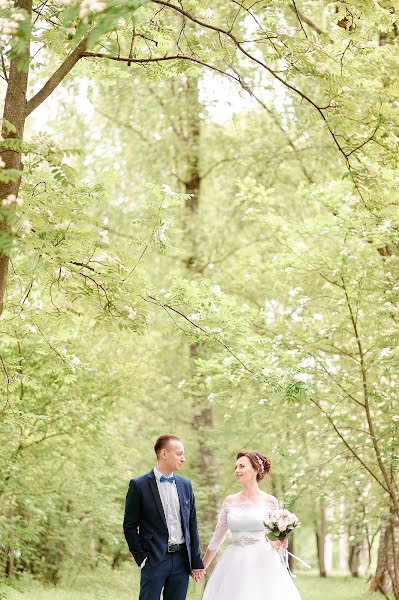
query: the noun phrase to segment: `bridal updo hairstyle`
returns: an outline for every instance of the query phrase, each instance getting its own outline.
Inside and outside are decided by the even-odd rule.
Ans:
[[[270,470],[271,466],[271,460],[263,454],[259,452],[251,451],[240,451],[237,455],[237,460],[243,457],[247,457],[253,467],[257,473],[257,481],[263,480],[266,475]]]

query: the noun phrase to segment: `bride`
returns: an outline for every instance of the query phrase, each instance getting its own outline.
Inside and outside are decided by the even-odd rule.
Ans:
[[[235,477],[243,489],[238,493],[227,496],[219,513],[216,527],[204,557],[204,565],[207,570],[230,529],[232,541],[218,562],[207,584],[202,600],[301,600],[301,597],[279,555],[277,549],[287,547],[288,541],[269,541],[265,535],[264,519],[269,511],[280,508],[275,497],[261,491],[257,483],[269,472],[271,464],[269,459],[260,452],[238,452],[235,470]]]

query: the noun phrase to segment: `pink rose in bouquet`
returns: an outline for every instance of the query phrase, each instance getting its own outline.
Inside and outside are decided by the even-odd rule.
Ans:
[[[267,535],[270,540],[285,540],[291,532],[300,527],[300,523],[298,517],[294,514],[285,509],[279,509],[277,510],[270,511],[264,523],[267,530]]]

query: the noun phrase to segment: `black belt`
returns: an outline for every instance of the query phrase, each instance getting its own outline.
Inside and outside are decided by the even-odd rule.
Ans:
[[[177,552],[181,550],[185,547],[185,543],[181,543],[183,544],[168,544],[168,547],[167,552],[169,553],[173,553]]]

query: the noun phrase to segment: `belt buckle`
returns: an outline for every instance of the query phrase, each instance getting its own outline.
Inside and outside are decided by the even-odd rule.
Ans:
[[[179,545],[177,544],[168,544],[168,553],[173,553],[177,551],[178,551]]]

